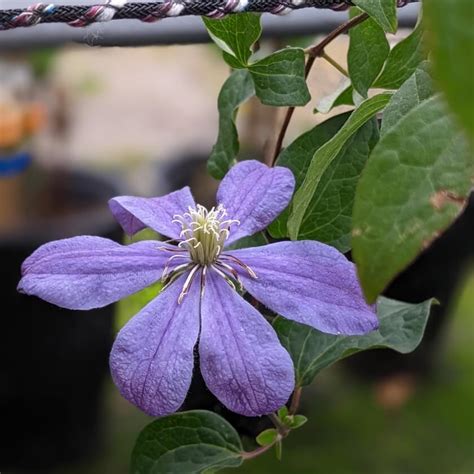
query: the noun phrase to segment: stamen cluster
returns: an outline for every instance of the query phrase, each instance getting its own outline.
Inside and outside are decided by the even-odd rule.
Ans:
[[[231,225],[241,223],[237,220],[231,219],[226,219],[227,213],[224,207],[220,205],[209,210],[198,204],[196,208],[188,208],[188,212],[183,215],[175,215],[173,222],[181,224],[182,230],[179,236],[184,239],[178,244],[180,248],[188,250],[191,260],[195,263],[203,266],[210,265],[216,262],[223,249],[225,242],[229,236],[229,230]]]
[[[162,279],[168,286],[184,273],[189,272],[183,286],[177,303],[181,303],[188,292],[197,273],[201,268],[201,293],[204,292],[206,273],[210,267],[223,278],[231,286],[235,289],[234,280],[242,290],[242,283],[234,266],[242,268],[253,278],[257,278],[252,269],[232,255],[223,254],[224,245],[229,236],[230,228],[233,224],[240,225],[239,221],[235,219],[226,219],[227,215],[225,208],[221,205],[208,210],[200,204],[195,208],[189,207],[188,212],[182,215],[175,215],[173,222],[180,224],[182,228],[180,235],[181,240],[176,248],[162,247],[160,249],[174,254],[169,258],[162,275]],[[175,260],[188,260],[188,262],[172,267]]]

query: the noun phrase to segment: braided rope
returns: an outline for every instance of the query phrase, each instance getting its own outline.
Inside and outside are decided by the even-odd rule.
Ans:
[[[73,6],[37,3],[27,8],[20,9],[0,10],[0,30],[32,26],[42,23],[65,23],[73,27],[84,27],[93,23],[122,19],[134,19],[150,23],[169,17],[185,16],[189,15],[198,16],[206,16],[212,18],[221,18],[229,14],[246,11],[247,12],[270,13],[282,15],[294,10],[305,8],[327,8],[335,10],[342,10],[351,6],[351,0],[159,0],[147,3],[124,0],[104,0],[105,3],[89,6],[73,5]],[[414,3],[420,0],[397,0],[398,8],[410,3]]]

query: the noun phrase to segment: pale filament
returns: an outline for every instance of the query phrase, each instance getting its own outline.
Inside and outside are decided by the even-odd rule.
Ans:
[[[195,265],[190,272],[186,279],[181,292],[178,299],[178,304],[181,304],[182,301],[187,293],[188,293],[196,273],[200,268],[200,266],[199,265]]]

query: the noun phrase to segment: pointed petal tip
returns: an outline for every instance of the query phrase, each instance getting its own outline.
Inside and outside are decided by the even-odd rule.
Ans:
[[[346,335],[355,335],[360,336],[368,334],[375,331],[379,329],[379,322],[375,314],[376,313],[371,313],[371,315],[368,319],[364,321],[360,320],[360,325],[356,328],[352,334],[349,330]]]
[[[338,330],[337,335],[354,336],[362,336],[370,333],[379,329],[379,321],[377,317],[375,307],[368,306],[366,311],[362,312],[359,312],[359,319],[353,316],[350,321],[346,324],[344,324],[343,330]]]
[[[261,406],[257,409],[253,409],[247,406],[243,406],[239,405],[235,406],[230,406],[226,404],[221,401],[228,409],[240,415],[248,417],[260,417],[272,414],[279,410],[281,407],[287,403],[294,389],[294,387],[289,393],[287,398],[283,401],[281,399],[263,406]]]
[[[18,284],[16,288],[17,293],[26,294],[24,290],[24,286],[23,277]]]
[[[112,380],[115,385],[118,389],[121,396],[130,403],[146,415],[151,417],[158,418],[172,414],[178,411],[184,401],[178,406],[170,407],[161,403],[149,403],[149,402],[137,397],[133,394],[123,388],[122,389],[124,382],[120,376],[120,369],[115,367],[120,363],[115,364],[114,359],[114,353],[111,351],[109,359],[109,367]]]

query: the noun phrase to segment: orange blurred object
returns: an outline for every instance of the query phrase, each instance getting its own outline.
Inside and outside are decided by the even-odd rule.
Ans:
[[[24,124],[25,134],[32,135],[43,127],[46,121],[46,110],[43,104],[38,102],[34,102],[27,105],[24,110]]]
[[[19,106],[12,104],[0,104],[0,148],[11,148],[19,144],[23,137],[24,133],[24,128],[23,119],[24,115],[22,110]]]
[[[386,378],[377,383],[375,387],[375,400],[378,405],[388,410],[399,410],[411,399],[416,390],[416,378],[409,374],[400,373]]]
[[[40,103],[34,102],[26,105],[21,106],[11,103],[0,103],[0,148],[6,149],[13,148],[19,145],[21,141],[37,132],[44,124],[46,120],[46,112],[45,107]]]

